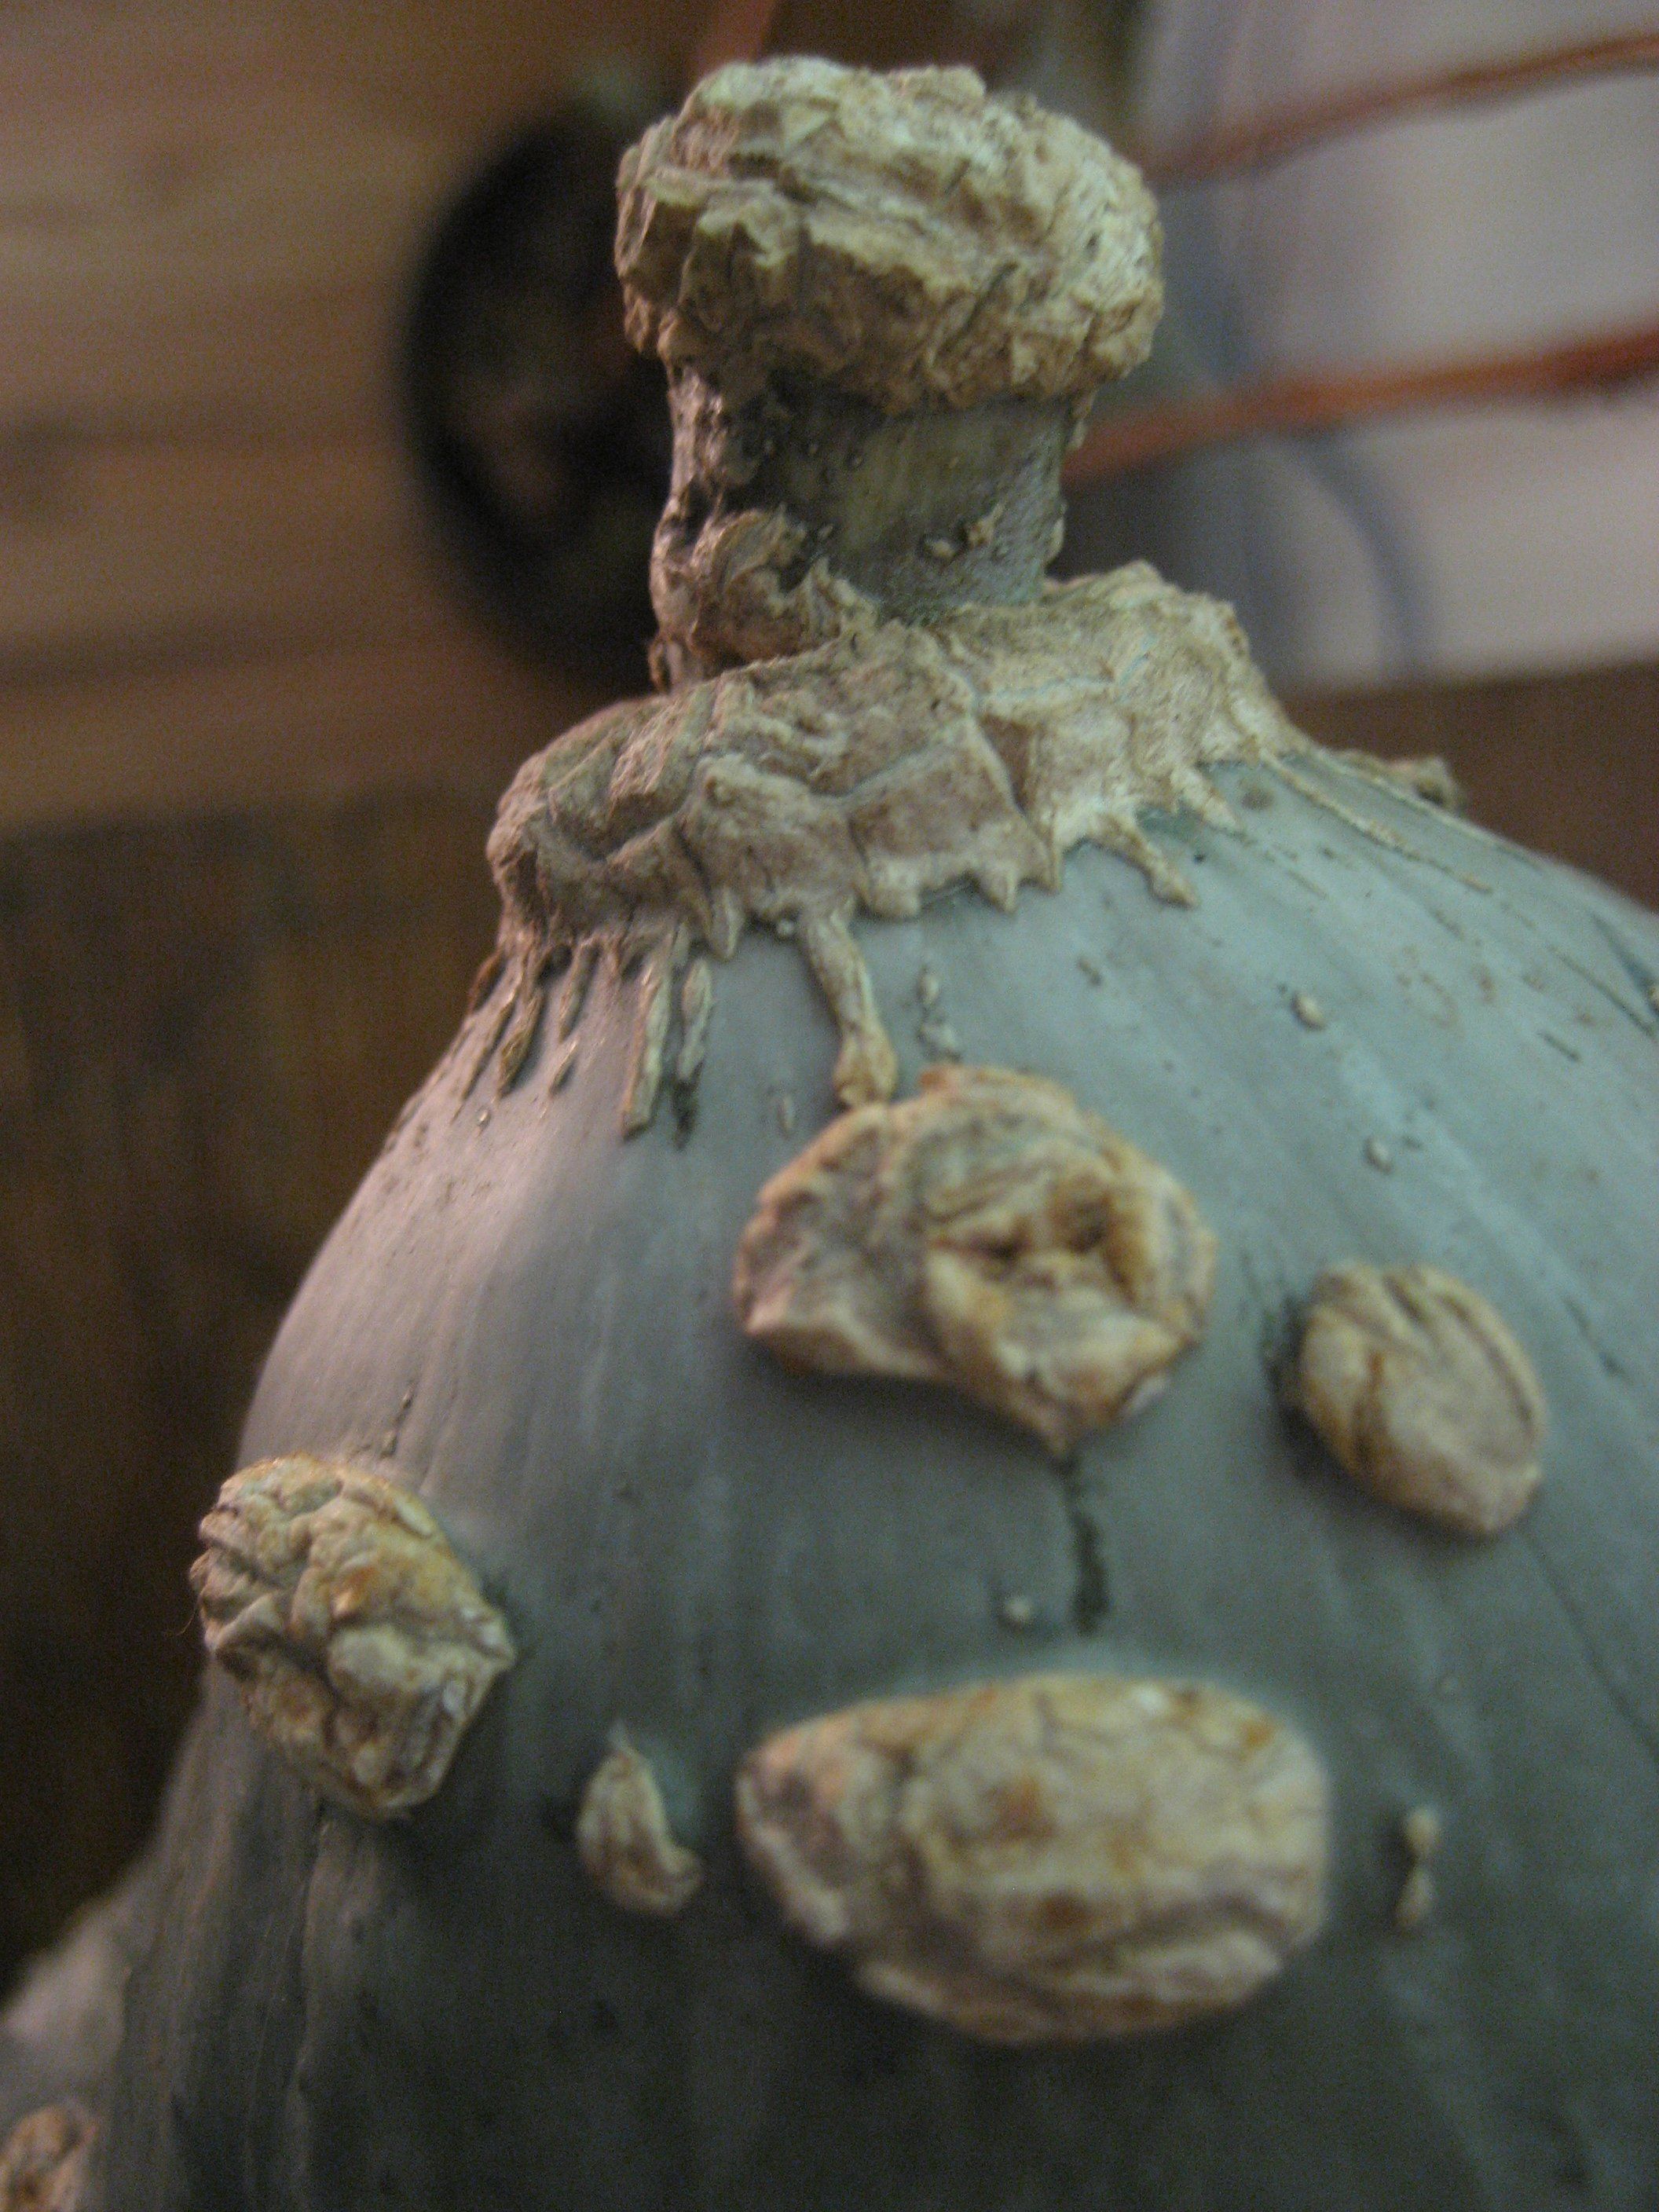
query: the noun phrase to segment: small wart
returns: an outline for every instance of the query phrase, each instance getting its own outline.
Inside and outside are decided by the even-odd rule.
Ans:
[[[72,2100],[38,2110],[17,2124],[0,2150],[0,2212],[76,2212],[87,2158],[97,2128],[94,2119],[79,2103]]]
[[[748,1755],[737,1778],[739,1840],[791,1925],[812,1942],[843,1954],[861,1988],[982,2039],[1007,2044],[1078,2041],[1161,2028],[1242,2004],[1320,1929],[1328,1850],[1328,1790],[1321,1765],[1304,1741],[1256,1706],[1213,1687],[1149,1680],[1054,1674],[854,1706],[780,1732]]]
[[[1155,1395],[1173,1361],[1199,1337],[1212,1291],[1216,1244],[1188,1194],[1170,1173],[1049,1082],[1000,1070],[934,1066],[923,1073],[918,1098],[846,1113],[764,1187],[737,1252],[733,1298],[745,1329],[793,1367],[944,1382],[1035,1431],[1055,1455]]]
[[[1437,1887],[1429,1863],[1437,1854],[1443,1835],[1440,1816],[1429,1806],[1413,1808],[1402,1819],[1400,1827],[1401,1840],[1411,1864],[1395,1906],[1393,1917],[1395,1928],[1401,1934],[1413,1934],[1430,1918],[1437,1904]]]
[[[1352,1262],[1326,1271],[1310,1301],[1286,1393],[1349,1474],[1385,1501],[1468,1536],[1489,1536],[1508,1528],[1526,1510],[1540,1480],[1539,1455],[1547,1421],[1543,1392],[1526,1354],[1492,1306],[1465,1284],[1431,1266],[1380,1268]]]
[[[613,1731],[609,1751],[585,1790],[576,1826],[577,1849],[586,1873],[612,1902],[623,1910],[658,1917],[673,1916],[684,1909],[702,1885],[704,1869],[701,1859],[672,1838],[661,1792],[652,1769],[620,1727]]]
[[[192,1570],[210,1656],[234,1676],[252,1723],[312,1788],[362,1816],[384,1819],[429,1799],[442,1784],[459,1741],[492,1684],[517,1656],[505,1623],[422,1504],[385,1476],[345,1463],[297,1455],[264,1462],[233,1475],[200,1527],[205,1547]]]

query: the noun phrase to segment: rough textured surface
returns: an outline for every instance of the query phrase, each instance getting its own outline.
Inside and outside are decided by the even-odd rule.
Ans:
[[[1146,1680],[1052,1675],[855,1706],[775,1735],[745,1760],[736,1785],[739,1838],[792,1924],[815,1942],[845,1954],[864,1989],[995,2043],[1073,2040],[1159,2028],[1243,2002],[1319,1930],[1323,1910],[1328,1814],[1324,1774],[1306,1745],[1257,1707],[1214,1688]]]
[[[849,634],[866,635],[880,614],[874,602],[818,556],[809,526],[781,509],[706,502],[700,485],[683,506],[672,500],[653,544],[650,584],[660,632],[652,651],[659,686],[669,690],[744,665],[811,649]]]
[[[623,161],[617,255],[635,343],[655,347],[670,368],[716,368],[729,390],[752,387],[781,371],[805,374],[896,412],[931,404],[958,407],[1003,392],[1038,398],[1085,394],[1144,357],[1161,306],[1160,236],[1153,204],[1137,172],[1091,134],[1018,94],[991,98],[969,70],[910,70],[880,77],[824,62],[793,59],[724,68],[696,87],[678,115],[655,126]]]
[[[1136,791],[1145,871],[1194,902],[1176,914],[1107,854],[1079,849],[1054,896],[1021,899],[1017,927],[969,892],[957,817],[929,786],[913,848],[943,875],[854,941],[858,908],[779,900],[871,1075],[909,1079],[912,1037],[878,1021],[937,979],[926,1009],[972,1060],[1035,1069],[1144,1133],[1224,1229],[1215,1328],[1183,1386],[1053,1467],[951,1392],[830,1388],[788,1372],[733,1326],[722,1282],[794,1101],[808,1132],[823,1110],[837,1040],[799,959],[758,931],[727,882],[624,896],[613,863],[630,838],[695,817],[639,752],[635,781],[598,775],[594,924],[559,918],[568,855],[527,841],[499,972],[322,1255],[285,1325],[251,1417],[244,1453],[341,1452],[382,1434],[490,1586],[507,1590],[524,1651],[437,1798],[404,1824],[336,1817],[252,1733],[216,1668],[162,1835],[154,1933],[132,1974],[93,2212],[323,2212],[398,2203],[428,2212],[1327,2212],[1330,2205],[1557,2212],[1568,2189],[1601,2212],[1650,2212],[1659,1986],[1651,1875],[1659,1814],[1659,1489],[1651,1482],[1655,931],[1651,921],[1380,787],[1284,743],[1200,763],[1192,804]],[[1332,1852],[1330,1932],[1269,1990],[1188,2033],[986,2047],[864,1991],[789,1929],[743,1869],[726,1810],[739,1760],[799,1720],[1011,1670],[1224,1683],[1297,1722],[1334,1777],[1344,1847]],[[1479,1549],[1437,1543],[1345,1484],[1293,1480],[1315,1448],[1263,1388],[1262,1340],[1332,1253],[1403,1249],[1482,1282],[1536,1350],[1557,1422],[1556,1474],[1521,1539]],[[672,1773],[708,1869],[697,1905],[666,1928],[615,1911],[581,1868],[570,1818],[617,1714]],[[796,668],[769,672],[772,729],[735,758],[756,784],[783,757],[787,807],[732,815],[734,837],[811,808],[880,702],[816,724]],[[1390,1930],[1401,1808],[1422,1802],[1455,1822],[1443,1910],[1408,1947]],[[956,1888],[927,1925],[1012,1937],[1021,2002],[1045,1936],[994,1881],[955,1920]],[[1097,1729],[1036,1735],[1045,1803],[1097,1759]],[[1069,670],[1048,662],[1026,733],[1035,756],[1066,716]],[[1151,743],[1190,762],[1180,684],[1163,683]],[[818,649],[846,665],[884,648],[860,610]],[[1070,788],[1094,801],[1135,749],[1101,741]],[[700,945],[732,953],[715,1023],[690,975]],[[1175,1729],[1201,1798],[1238,1769]],[[1178,1807],[1166,1824],[1234,1908],[1206,1841]],[[687,1042],[702,1049],[695,1144],[677,1078]],[[988,1753],[954,1764],[938,1760],[982,1812]],[[1329,1025],[1310,1031],[1286,1013],[1291,989],[1316,994]],[[908,688],[909,750],[943,692]],[[879,1889],[880,1925],[915,1927],[906,1894]],[[923,1798],[951,1836],[958,1801],[937,1787]],[[650,1122],[653,1066],[677,1113]],[[1145,674],[1131,649],[1107,696]],[[562,953],[557,1017],[539,1004]],[[1218,792],[1247,810],[1224,836]]]
[[[675,684],[822,642],[878,615],[928,622],[958,605],[1021,604],[1036,599],[1064,535],[1060,465],[1074,427],[1071,406],[995,398],[968,409],[886,416],[866,403],[820,387],[764,392],[736,406],[709,380],[686,371],[672,386],[674,441],[672,483],[653,544],[650,590],[661,630],[652,655],[660,680]]]
[[[701,1860],[673,1838],[661,1790],[652,1768],[620,1728],[613,1729],[610,1749],[584,1790],[575,1831],[578,1852],[587,1875],[620,1909],[655,1917],[668,1917],[683,1911],[702,1884],[704,1871]]]
[[[463,1092],[498,1005],[481,1006],[339,1224],[282,1329],[240,1449],[245,1461],[400,1431],[396,1459],[511,1619],[521,1658],[487,1701],[444,1790],[407,1822],[332,1817],[256,1739],[218,1668],[167,1820],[158,1936],[134,1972],[100,2212],[350,2212],[386,2201],[434,2212],[837,2212],[879,2201],[886,2212],[1237,2212],[1240,2189],[1272,2212],[1381,2205],[1434,2212],[1651,2212],[1659,1941],[1650,1911],[1659,1799],[1659,1497],[1651,1255],[1659,1248],[1659,1040],[1645,986],[1659,980],[1659,925],[1614,895],[1314,757],[1304,773],[1398,834],[1391,845],[1249,766],[1214,771],[1243,829],[1224,836],[1187,811],[1146,825],[1198,903],[1164,904],[1115,856],[1079,848],[1057,896],[1024,895],[1012,921],[965,889],[859,937],[911,1094],[918,978],[927,969],[967,1058],[1042,1071],[1150,1148],[1199,1196],[1221,1248],[1203,1347],[1146,1413],[1086,1438],[1069,1467],[952,1391],[797,1376],[734,1326],[726,1285],[757,1191],[824,1122],[837,1038],[795,947],[749,931],[717,983],[690,1143],[666,1110],[632,1144],[616,1137],[632,1045],[635,988],[601,962],[590,975],[576,1062],[556,1091],[556,1013],[505,1096]],[[1016,1670],[1158,1675],[1235,1688],[1317,1747],[1338,1810],[1327,1933],[1251,2003],[1170,2035],[992,2049],[862,1993],[836,1960],[790,1932],[729,1841],[732,1774],[748,1749],[805,1716]],[[1480,1286],[1530,1350],[1553,1413],[1547,1480],[1512,1538],[1468,1547],[1376,1505],[1273,1400],[1261,1346],[1334,1255],[1420,1256]],[[698,1899],[666,1923],[617,1911],[583,1872],[570,1835],[576,1805],[618,1715],[674,1784],[675,1829],[708,1863]],[[1405,1809],[1440,1808],[1439,1905],[1410,1941],[1394,1932]],[[1291,988],[1317,996],[1329,1025],[1305,1030],[1286,1006]],[[1370,1133],[1394,1146],[1393,1175],[1364,1165]]]
[[[0,2149],[0,2212],[76,2212],[81,2200],[82,2178],[96,2124],[89,2112],[77,2103],[64,2103],[45,2108],[21,2121]]]
[[[230,1478],[201,1527],[206,1547],[192,1571],[210,1656],[234,1677],[251,1720],[284,1759],[319,1793],[368,1818],[386,1818],[424,1802],[441,1787],[461,1737],[494,1680],[516,1656],[507,1627],[428,1511],[409,1492],[380,1474],[349,1465],[298,1455],[264,1462]]]
[[[934,1066],[923,1072],[920,1097],[897,1104],[866,1106],[840,1117],[764,1188],[738,1249],[732,1294],[745,1329],[793,1366],[829,1372],[889,1376],[948,1383],[1034,1431],[1056,1455],[1157,1395],[1172,1363],[1200,1334],[1214,1283],[1216,1243],[1176,1178],[1054,1085],[1006,1070]]]
[[[1286,1392],[1346,1471],[1383,1500],[1469,1536],[1492,1536],[1510,1525],[1529,1505],[1540,1479],[1539,1455],[1547,1420],[1544,1396],[1528,1356],[1491,1304],[1463,1283],[1433,1266],[1381,1268],[1352,1262],[1325,1271],[1307,1310]]]
[[[627,1118],[635,1129],[648,1125],[664,1077],[675,975],[697,944],[727,959],[750,921],[797,936],[842,1033],[836,1092],[849,1106],[891,1095],[896,1063],[850,925],[856,913],[907,919],[929,897],[964,882],[1006,910],[1028,881],[1055,889],[1067,850],[1089,840],[1130,858],[1163,898],[1190,903],[1192,887],[1141,825],[1148,810],[1187,808],[1222,827],[1236,821],[1211,779],[1217,764],[1245,761],[1291,774],[1291,757],[1309,749],[1273,701],[1226,607],[1174,589],[1139,563],[1058,587],[1027,606],[964,607],[927,628],[854,617],[830,643],[598,714],[526,763],[503,800],[489,851],[504,902],[501,972],[494,987],[485,1058],[499,1043],[509,1079],[539,1021],[548,977],[568,966],[577,1012],[596,950],[638,974],[639,1066]]]

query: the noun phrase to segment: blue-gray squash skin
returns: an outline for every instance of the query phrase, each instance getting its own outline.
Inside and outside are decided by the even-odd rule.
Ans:
[[[1324,763],[1307,773],[1412,846],[1391,851],[1261,771],[1218,770],[1243,835],[1164,817],[1150,826],[1198,889],[1194,910],[1158,903],[1130,866],[1088,848],[1006,916],[967,890],[857,933],[911,1087],[920,969],[931,967],[965,1059],[1050,1076],[1182,1176],[1221,1241],[1208,1332],[1158,1403],[1056,1465],[1033,1438],[940,1390],[787,1374],[739,1332],[729,1301],[732,1254],[760,1187],[830,1117],[836,1034],[796,949],[756,930],[717,973],[715,1012],[690,1135],[666,1109],[632,1142],[617,1133],[635,986],[599,977],[569,1081],[550,1093],[545,1036],[514,1088],[459,1093],[486,1008],[418,1099],[317,1261],[274,1348],[246,1428],[244,1462],[296,1449],[390,1461],[423,1496],[510,1621],[520,1650],[433,1802],[382,1826],[319,1805],[251,1733],[230,1686],[212,1682],[166,1816],[155,1938],[136,1975],[94,2200],[102,2212],[1509,2212],[1659,2203],[1659,924],[1613,894]],[[990,2049],[872,2000],[782,1926],[734,1845],[730,1784],[743,1752],[779,1723],[896,1690],[1057,1667],[1200,1677],[1239,1689],[1302,1729],[1326,1762],[1336,1800],[1326,1933],[1237,2014],[1141,2040],[1056,2051]],[[1392,1512],[1350,1484],[1278,1404],[1272,1370],[1290,1310],[1328,1262],[1436,1263],[1491,1298],[1531,1354],[1552,1408],[1542,1492],[1517,1528],[1474,1544]],[[677,1919],[629,1918],[586,1881],[572,1841],[577,1798],[619,1719],[656,1767],[678,1833],[707,1857],[706,1886]],[[1395,1929],[1406,1811],[1441,1813],[1436,1909],[1414,1934]]]

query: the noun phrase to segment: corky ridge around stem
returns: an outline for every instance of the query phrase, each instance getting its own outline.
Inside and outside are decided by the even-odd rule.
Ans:
[[[1224,606],[1177,591],[1140,564],[1053,589],[1030,606],[963,608],[927,627],[888,621],[860,605],[832,642],[600,714],[527,763],[504,799],[489,849],[504,903],[501,957],[477,1067],[499,1049],[508,1080],[523,1066],[552,978],[564,975],[557,1028],[568,1036],[598,956],[639,975],[635,1063],[622,1110],[628,1133],[649,1124],[668,1066],[676,987],[705,951],[725,961],[753,921],[797,939],[838,1026],[837,1097],[848,1106],[891,1096],[896,1065],[851,927],[856,915],[906,919],[929,896],[969,884],[1007,911],[1024,883],[1058,886],[1066,851],[1086,839],[1132,859],[1159,896],[1189,904],[1192,891],[1139,826],[1147,808],[1190,808],[1220,823],[1232,817],[1206,771],[1224,760],[1273,764],[1308,746],[1267,693]]]
[[[1097,142],[1023,102],[994,100],[967,71],[910,71],[889,79],[806,61],[720,71],[623,162],[618,252],[636,342],[655,343],[675,376],[676,477],[653,559],[663,698],[626,702],[592,719],[526,765],[504,799],[489,849],[505,913],[474,1051],[473,1081],[498,1053],[501,1080],[515,1080],[536,1042],[550,981],[562,974],[554,1081],[568,1073],[585,991],[602,955],[636,978],[635,1048],[621,1113],[625,1134],[649,1125],[665,1081],[695,1082],[711,1018],[712,970],[756,921],[798,941],[837,1024],[836,1096],[849,1107],[891,1096],[897,1071],[853,923],[915,915],[924,900],[966,884],[1010,910],[1024,883],[1057,887],[1066,852],[1086,840],[1130,858],[1160,897],[1190,903],[1191,890],[1140,826],[1148,810],[1184,810],[1233,826],[1208,771],[1223,762],[1277,767],[1310,748],[1270,697],[1228,608],[1169,586],[1144,564],[1056,586],[1042,580],[1058,538],[1060,459],[1087,391],[1144,352],[1158,307],[1157,221],[1135,173]]]

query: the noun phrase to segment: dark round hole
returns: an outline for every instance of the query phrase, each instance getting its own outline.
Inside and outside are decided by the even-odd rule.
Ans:
[[[628,346],[612,258],[616,170],[622,154],[664,104],[638,82],[606,82],[585,90],[515,138],[462,192],[441,220],[416,276],[406,328],[402,379],[410,438],[443,537],[474,597],[520,647],[578,671],[640,687],[653,622],[647,588],[650,541],[668,485],[671,440],[663,371]]]

